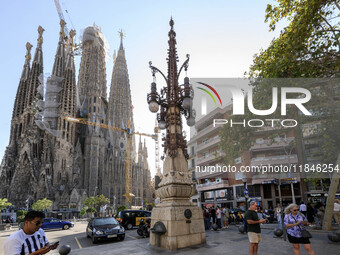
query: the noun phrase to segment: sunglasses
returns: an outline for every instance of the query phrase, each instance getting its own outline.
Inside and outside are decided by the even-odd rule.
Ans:
[[[292,211],[299,211],[299,209],[295,209]]]
[[[42,224],[42,221],[38,221],[37,222],[33,222],[36,226],[40,226],[38,225]]]

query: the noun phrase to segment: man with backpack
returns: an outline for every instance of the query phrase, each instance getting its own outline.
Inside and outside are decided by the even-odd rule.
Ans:
[[[260,224],[266,222],[266,220],[264,219],[259,220],[257,213],[256,214],[257,202],[253,200],[250,204],[248,211],[245,214],[245,222],[249,240],[250,244],[250,255],[257,255],[258,248],[258,244],[261,240],[262,242]]]

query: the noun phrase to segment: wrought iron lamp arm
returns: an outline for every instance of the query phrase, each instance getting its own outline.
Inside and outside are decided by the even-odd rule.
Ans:
[[[179,78],[181,72],[183,68],[185,68],[185,72],[186,71],[189,65],[189,63],[190,55],[188,54],[186,55],[187,59],[182,65],[178,73],[177,77]]]
[[[152,67],[152,63],[150,60],[149,65],[149,66],[151,69],[153,76],[155,76],[155,73],[159,72],[163,77],[165,80],[167,85],[168,81],[166,77],[159,69],[153,66]]]

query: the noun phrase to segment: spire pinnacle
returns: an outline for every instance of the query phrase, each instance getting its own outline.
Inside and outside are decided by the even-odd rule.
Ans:
[[[66,23],[62,18],[60,21],[60,37],[63,38],[65,37],[65,33],[64,30],[65,32],[65,27]]]
[[[72,48],[73,50],[74,44],[74,38],[76,34],[76,31],[73,29],[71,29],[70,33],[69,31],[70,40],[69,44],[70,48]]]
[[[39,35],[38,40],[37,40],[39,45],[42,45],[43,41],[43,39],[42,35],[45,30],[40,26],[39,25],[38,30]]]
[[[121,44],[125,36],[125,34],[121,28],[121,30],[117,32],[119,33],[121,40]]]
[[[26,60],[29,60],[27,61],[31,60],[31,48],[33,47],[28,41],[26,44],[26,49],[27,51],[25,56]]]

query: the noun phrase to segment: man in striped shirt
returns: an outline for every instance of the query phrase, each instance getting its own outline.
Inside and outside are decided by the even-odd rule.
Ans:
[[[44,216],[42,212],[36,211],[29,211],[25,217],[25,221],[23,229],[16,232],[9,236],[5,243],[4,250],[4,255],[34,255],[45,254],[52,250],[57,249],[58,243],[50,246],[45,234],[45,232],[40,228],[43,222]]]

